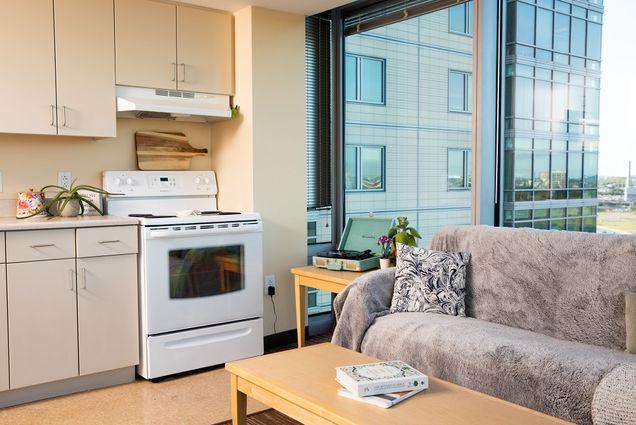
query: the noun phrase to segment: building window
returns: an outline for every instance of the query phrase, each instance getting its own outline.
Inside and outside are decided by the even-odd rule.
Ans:
[[[448,190],[469,189],[471,188],[472,174],[472,166],[471,149],[448,149]]]
[[[346,101],[379,104],[385,104],[385,60],[381,59],[357,55],[347,54],[345,58],[345,95]]]
[[[469,112],[472,110],[471,105],[471,101],[473,97],[473,77],[470,72],[458,71],[452,71],[448,71],[448,110],[451,112]]]
[[[345,190],[350,191],[380,191],[384,190],[385,184],[385,146],[362,146],[346,145],[345,176]]]
[[[471,73],[461,71],[449,70],[448,95],[448,104],[450,112],[459,112],[470,113],[472,108],[472,77]]]
[[[460,4],[449,8],[449,32],[454,33],[472,36],[473,5],[472,1],[466,3]]]

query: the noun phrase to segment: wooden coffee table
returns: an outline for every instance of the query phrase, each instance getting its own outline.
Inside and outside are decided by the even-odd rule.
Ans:
[[[305,424],[385,424],[486,425],[567,424],[568,422],[474,391],[429,376],[429,389],[389,409],[385,409],[337,396],[338,385],[335,379],[335,367],[376,361],[378,360],[332,344],[321,344],[229,363],[225,367],[231,373],[232,420],[234,425],[246,424],[246,397],[249,396]]]

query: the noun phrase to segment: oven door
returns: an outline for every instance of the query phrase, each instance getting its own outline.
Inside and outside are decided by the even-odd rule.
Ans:
[[[223,229],[219,226],[203,225],[189,226],[185,225],[145,227],[142,245],[142,313],[146,318],[146,333],[152,335],[258,317],[262,317],[262,235],[260,222],[250,222]]]

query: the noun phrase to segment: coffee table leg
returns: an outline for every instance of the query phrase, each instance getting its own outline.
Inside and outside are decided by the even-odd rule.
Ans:
[[[246,423],[247,399],[247,395],[243,393],[238,390],[238,378],[235,374],[231,374],[231,400],[232,422],[233,425],[245,425]]]
[[[297,328],[298,348],[304,347],[305,343],[305,326],[306,304],[306,296],[307,290],[306,286],[300,284],[298,275],[295,278],[296,316]]]

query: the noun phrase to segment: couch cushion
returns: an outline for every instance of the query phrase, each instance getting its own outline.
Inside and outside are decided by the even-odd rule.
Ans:
[[[361,345],[361,351],[365,354],[387,360],[401,360],[430,375],[570,421],[583,424],[591,423],[591,404],[595,388],[606,373],[621,363],[636,363],[636,355],[595,346],[555,339],[541,334],[466,317],[424,313],[396,313],[377,318],[367,331]]]
[[[395,277],[394,292],[390,309],[391,313],[400,312],[431,312],[452,315],[465,316],[466,265],[470,259],[470,254],[458,252],[434,251],[402,244],[397,244],[397,261]]]
[[[455,226],[442,229],[433,238],[430,248],[437,250],[470,252],[471,258],[467,271],[466,308],[467,316],[538,332],[561,339],[586,343],[622,350],[626,348],[624,291],[636,291],[636,237],[629,235],[604,235],[575,232],[501,228],[482,226]]]

